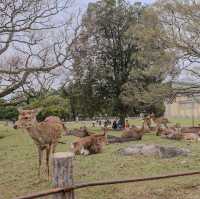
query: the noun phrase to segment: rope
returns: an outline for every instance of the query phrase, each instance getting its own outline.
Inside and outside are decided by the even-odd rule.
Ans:
[[[180,177],[185,176],[199,175],[200,173],[200,171],[195,171],[197,172],[190,172],[184,173],[174,174],[159,176],[150,177],[142,178],[131,179],[123,180],[106,181],[98,182],[85,183],[74,185],[69,187],[59,188],[52,189],[47,191],[34,194],[20,197],[14,198],[17,199],[33,199],[46,196],[63,192],[69,192],[73,190],[80,189],[88,187],[100,186],[118,184],[130,183],[139,182],[148,181],[164,179]]]

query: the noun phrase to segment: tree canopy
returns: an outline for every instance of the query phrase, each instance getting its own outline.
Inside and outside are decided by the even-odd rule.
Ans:
[[[88,8],[82,19],[82,29],[73,47],[73,70],[74,82],[73,86],[81,90],[78,97],[84,105],[84,108],[95,107],[94,111],[99,112],[103,109],[107,113],[124,118],[128,113],[132,114],[137,112],[136,108],[141,110],[141,106],[149,104],[149,107],[164,101],[162,97],[171,86],[163,82],[174,68],[174,57],[168,48],[163,39],[165,32],[159,21],[157,14],[150,8],[138,3],[131,5],[125,1],[103,0],[88,5]],[[153,93],[153,89],[157,91]]]

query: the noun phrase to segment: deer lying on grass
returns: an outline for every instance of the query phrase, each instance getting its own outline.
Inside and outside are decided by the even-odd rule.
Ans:
[[[156,126],[158,130],[160,126],[161,128],[162,123],[166,129],[167,128],[168,128],[167,124],[170,123],[168,119],[163,117],[164,116],[160,117],[156,117],[154,113],[150,114],[150,117],[156,125]]]
[[[170,139],[181,140],[181,139],[185,140],[196,141],[200,141],[200,136],[198,134],[191,132],[191,133],[187,131],[188,132],[182,131],[182,129],[180,128],[172,127],[168,127],[170,128],[162,129],[160,127],[159,132],[161,136],[161,137]]]
[[[184,140],[196,141],[200,141],[200,136],[198,134],[192,133],[183,133],[182,136]]]
[[[200,141],[200,127],[183,127],[182,129],[181,127],[181,132],[183,135],[183,139],[188,140],[193,140]]]
[[[196,134],[200,136],[200,127],[183,127],[182,129],[181,127],[181,132],[184,133],[192,133]]]
[[[135,140],[141,140],[144,134],[144,133],[149,132],[149,129],[147,124],[145,123],[147,122],[143,122],[143,124],[141,128],[139,128],[133,125],[131,128],[127,129],[124,130],[121,136],[123,138],[135,138]]]
[[[104,145],[108,143],[107,140],[106,131],[104,128],[104,133],[102,134],[95,134],[82,138],[81,138],[75,142],[73,142],[71,147],[73,151],[76,155],[86,155],[100,153],[102,150]]]
[[[66,129],[64,125],[58,117],[51,116],[46,118],[43,122],[37,122],[36,117],[38,110],[19,110],[19,117],[14,126],[15,129],[20,128],[26,129],[28,133],[33,140],[36,145],[38,149],[39,163],[39,167],[38,174],[40,177],[40,172],[43,155],[43,152],[46,151],[46,164],[48,176],[49,178],[49,162],[50,152],[54,153],[55,152],[55,148],[58,143],[60,136],[61,138],[61,133]]]
[[[181,140],[182,138],[182,134],[180,130],[180,128],[172,127],[170,127],[163,129],[160,127],[159,128],[156,135],[159,135],[163,138],[171,139],[176,140]]]

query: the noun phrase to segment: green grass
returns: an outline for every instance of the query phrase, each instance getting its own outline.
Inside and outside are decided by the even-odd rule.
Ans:
[[[193,124],[192,119],[190,118],[171,118],[170,121],[172,124],[179,123],[183,126],[192,126]],[[195,119],[194,122],[195,126],[196,125],[200,124],[200,120],[199,119]]]
[[[181,126],[191,126],[193,125],[192,120],[191,118],[169,118],[169,123],[170,121],[169,125],[175,125],[177,123],[181,124]],[[141,125],[141,124],[143,120],[141,119],[131,119],[130,122],[130,124]],[[197,127],[198,124],[200,124],[200,120],[199,119],[195,119],[194,122],[194,123]]]
[[[106,146],[101,154],[86,156],[76,156],[74,162],[74,178],[75,182],[88,182],[104,180],[121,179],[125,179],[137,177],[159,175],[171,173],[192,171],[196,170],[200,170],[200,148],[199,143],[190,143],[182,141],[175,141],[158,138],[153,134],[146,134],[142,141],[108,145]],[[15,130],[0,124],[0,199],[10,199],[20,195],[29,194],[33,192],[42,191],[51,188],[51,182],[46,181],[46,176],[44,171],[41,180],[37,176],[37,153],[36,148],[27,133],[20,130]],[[161,199],[166,199],[170,198],[177,199],[199,199],[200,191],[200,176],[193,176],[191,177],[182,177],[174,179],[149,182],[143,182],[135,184],[113,185],[102,187],[95,187],[76,191],[77,199],[114,199]],[[186,148],[191,150],[190,156],[186,157],[180,157],[169,159],[161,159],[152,157],[132,156],[122,156],[117,153],[118,149],[136,144],[137,143],[143,143],[168,145]],[[59,144],[56,150],[57,152],[64,151],[68,151],[70,143],[77,138],[70,136],[61,139],[68,143],[65,145]],[[84,124],[76,123],[71,123],[67,125],[70,128],[78,127]],[[108,132],[110,134],[119,136],[121,132]],[[99,133],[99,128],[90,129]],[[89,122],[85,125],[91,125]],[[135,121],[130,122],[135,124]]]

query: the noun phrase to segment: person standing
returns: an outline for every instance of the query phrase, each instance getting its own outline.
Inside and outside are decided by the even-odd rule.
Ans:
[[[114,120],[112,125],[112,129],[115,130],[117,129],[117,124],[116,120]]]
[[[130,125],[127,119],[125,122],[125,129],[130,127]]]

